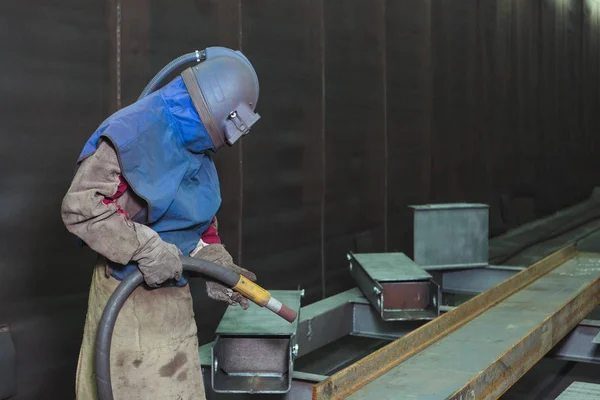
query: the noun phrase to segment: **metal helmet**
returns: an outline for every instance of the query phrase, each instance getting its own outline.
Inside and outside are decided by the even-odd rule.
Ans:
[[[232,145],[241,137],[249,132],[251,127],[259,120],[260,116],[254,112],[259,96],[259,84],[257,75],[251,63],[241,52],[221,47],[210,47],[205,50],[205,60],[196,65],[185,70],[181,75],[194,105],[212,140],[216,151],[226,144]]]

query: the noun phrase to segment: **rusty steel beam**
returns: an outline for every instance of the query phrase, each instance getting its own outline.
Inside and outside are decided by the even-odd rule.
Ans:
[[[340,399],[349,396],[410,358],[434,344],[511,296],[576,256],[578,252],[573,244],[562,249],[468,301],[462,305],[366,357],[358,362],[340,371],[313,387],[313,400]],[[597,303],[594,297],[594,304],[589,306],[579,304],[572,316],[565,316],[569,320],[558,328],[562,336],[549,335],[553,338],[547,342],[555,344],[592,310]],[[533,351],[524,365],[529,365],[529,361],[538,361],[551,347],[538,356],[539,351]],[[520,343],[518,347],[525,345],[538,346],[540,351],[542,343],[534,344],[529,337],[526,341]],[[590,300],[592,291],[588,290],[578,298]],[[467,393],[480,382],[474,381],[468,383]],[[515,357],[513,350],[506,356]],[[543,325],[547,331],[548,326]]]

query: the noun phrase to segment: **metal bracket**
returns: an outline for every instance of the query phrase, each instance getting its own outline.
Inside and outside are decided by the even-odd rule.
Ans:
[[[470,204],[458,203],[456,204],[438,204],[411,206],[414,211],[414,252],[413,257],[415,262],[427,271],[484,267],[488,265],[489,206],[482,204]]]
[[[228,307],[216,331],[216,339],[211,353],[212,375],[211,381],[213,390],[218,393],[285,394],[291,389],[294,360],[300,350],[296,342],[298,318],[292,325],[269,311],[251,303],[247,310],[243,310],[239,307]],[[272,291],[273,296],[279,299],[300,314],[302,291]]]
[[[364,295],[377,310],[384,321],[408,321],[431,320],[439,316],[440,288],[438,284],[432,280],[432,276],[402,253],[353,254],[349,252],[350,271]]]

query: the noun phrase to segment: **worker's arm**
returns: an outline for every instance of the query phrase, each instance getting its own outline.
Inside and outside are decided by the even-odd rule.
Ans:
[[[150,227],[130,221],[126,210],[121,209],[114,200],[117,195],[121,195],[122,187],[127,184],[121,177],[121,172],[116,152],[108,142],[104,141],[99,144],[97,151],[82,162],[62,203],[61,212],[63,221],[68,230],[80,238],[91,248],[111,261],[123,265],[135,261],[144,275],[147,285],[156,286],[170,278],[179,279],[182,269],[179,250],[173,245],[165,242]]]
[[[224,267],[228,268],[252,281],[256,280],[255,274],[235,264],[232,257],[222,244],[218,235],[218,225],[216,216],[207,230],[203,235],[197,247],[191,254],[191,256],[209,261]],[[234,306],[239,304],[244,309],[248,309],[248,299],[239,293],[214,280],[207,280],[206,284],[207,294],[211,299],[224,302]]]

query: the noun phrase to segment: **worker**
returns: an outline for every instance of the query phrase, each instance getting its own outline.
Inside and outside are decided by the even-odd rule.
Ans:
[[[62,218],[68,230],[98,254],[90,289],[87,314],[76,374],[76,398],[80,400],[97,399],[94,360],[96,332],[105,304],[121,280],[137,268],[143,275],[145,283],[134,291],[121,310],[113,334],[110,366],[115,399],[205,399],[198,350],[197,331],[187,273],[183,272],[180,256],[184,254],[208,260],[233,270],[252,280],[256,279],[254,274],[236,265],[219,238],[216,214],[221,202],[219,182],[211,153],[232,145],[260,118],[255,112],[259,89],[257,74],[247,58],[239,52],[218,47],[217,55],[187,69],[162,88],[117,112],[104,121],[87,142],[78,160],[75,176],[61,206]],[[206,292],[211,299],[247,309],[249,300],[216,281],[206,281]]]

